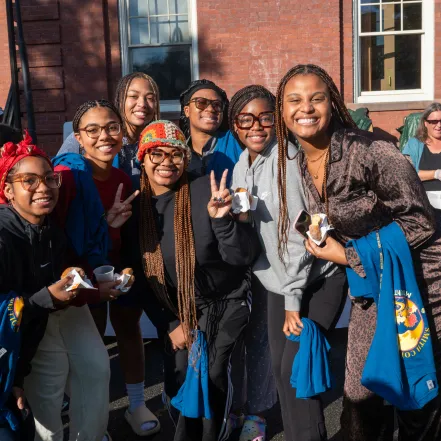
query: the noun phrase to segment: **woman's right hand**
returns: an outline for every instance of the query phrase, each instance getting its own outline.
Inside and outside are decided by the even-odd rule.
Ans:
[[[122,294],[123,294],[120,290],[112,289],[121,283],[117,279],[117,281],[113,281],[105,282],[98,283],[98,288],[100,295],[100,300],[105,302],[108,301],[114,300]]]
[[[181,324],[171,332],[169,333],[169,337],[174,351],[185,349],[186,345],[185,333],[184,332],[183,325]]]
[[[299,312],[293,311],[285,311],[285,320],[284,324],[283,329],[284,334],[288,337],[291,334],[298,336],[300,335],[303,327],[303,325],[301,321]]]
[[[67,303],[75,298],[77,294],[77,290],[66,291],[66,286],[70,284],[73,280],[73,276],[69,275],[52,285],[48,287],[48,289],[51,295],[57,302],[62,303]]]

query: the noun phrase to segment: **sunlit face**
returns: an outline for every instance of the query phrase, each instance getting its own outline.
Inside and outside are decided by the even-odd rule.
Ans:
[[[153,89],[149,81],[144,78],[135,78],[130,83],[128,87],[124,107],[124,115],[128,124],[136,128],[142,129],[154,119],[156,106],[156,102],[157,98]]]
[[[427,130],[428,137],[434,139],[441,140],[441,111],[435,111],[430,114],[426,119],[424,123],[425,126]],[[436,122],[435,124],[433,123]]]
[[[327,85],[317,76],[313,74],[297,75],[288,81],[285,87],[283,98],[283,118],[288,130],[294,134],[300,141],[303,140],[313,144],[327,135],[331,120],[332,114],[332,110],[331,101]]]
[[[14,208],[24,219],[33,224],[42,224],[46,215],[50,214],[53,210],[58,200],[59,192],[58,188],[49,188],[43,179],[35,190],[29,191],[25,190],[21,182],[6,183],[5,190],[5,195]],[[24,177],[24,184],[28,184],[27,180],[35,179],[35,175],[40,176],[51,176],[53,171],[47,160],[41,157],[35,156],[31,156],[21,160],[18,164],[13,175],[7,178],[13,180],[19,175]]]
[[[80,132],[75,134],[76,138],[85,151],[85,157],[93,162],[103,164],[112,164],[114,157],[118,154],[122,147],[122,143],[123,133],[122,128],[118,135],[110,135],[104,128],[96,139],[92,138],[86,133],[86,129],[93,126],[108,127],[109,124],[120,123],[118,116],[110,109],[106,107],[94,107],[86,112],[81,118],[79,124]]]
[[[218,112],[210,105],[203,110],[197,108],[195,102],[191,102],[186,106],[184,108],[184,113],[189,118],[190,126],[190,130],[197,130],[205,133],[214,134],[219,128],[223,119],[223,112]],[[223,101],[216,91],[209,89],[201,89],[194,93],[190,99],[190,101],[196,98],[205,98],[211,100]]]
[[[265,126],[274,120],[274,109],[266,98],[258,98],[251,101],[242,108],[236,118],[234,128],[242,144],[249,150],[250,154],[258,155],[275,139],[275,128],[273,124],[271,127],[263,127],[257,118],[260,116],[264,123]],[[240,128],[243,123],[242,121],[251,119],[249,113],[255,117],[254,122],[251,128]]]
[[[156,147],[146,153],[143,164],[148,178],[154,194],[159,195],[173,188],[174,186],[181,177],[186,167],[188,161],[186,155],[182,160],[182,150],[174,147]],[[161,152],[168,154],[161,163],[160,160]]]

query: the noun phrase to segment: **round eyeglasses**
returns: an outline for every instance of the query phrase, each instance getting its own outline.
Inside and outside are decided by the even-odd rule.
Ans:
[[[20,182],[24,190],[31,192],[37,190],[40,185],[43,181],[47,187],[52,189],[59,188],[62,182],[62,177],[60,173],[51,173],[44,176],[39,175],[30,173],[24,173],[22,174],[15,174],[10,180],[6,181],[10,183]]]
[[[103,129],[110,136],[118,136],[121,131],[121,123],[110,123],[104,126],[101,126],[97,124],[91,124],[83,128],[78,129],[81,131],[85,131],[87,136],[92,139],[98,139],[101,135]]]
[[[175,165],[179,165],[183,162],[186,155],[182,150],[176,150],[170,153],[160,150],[151,150],[149,154],[150,161],[154,164],[160,164],[167,158],[169,158],[171,162]]]

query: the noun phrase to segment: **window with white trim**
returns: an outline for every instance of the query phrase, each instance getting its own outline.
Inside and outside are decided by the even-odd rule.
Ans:
[[[429,100],[433,99],[434,53],[434,36],[433,31],[434,25],[433,0],[355,0],[358,14],[354,26],[356,39],[355,50],[356,70],[354,68],[357,102],[371,102]]]
[[[119,0],[122,63],[124,75],[131,72],[138,71],[145,72],[154,78],[159,87],[161,99],[161,108],[165,111],[168,103],[171,107],[167,110],[176,110],[173,104],[177,103],[180,93],[187,88],[189,83],[198,76],[197,61],[197,52],[195,0]]]

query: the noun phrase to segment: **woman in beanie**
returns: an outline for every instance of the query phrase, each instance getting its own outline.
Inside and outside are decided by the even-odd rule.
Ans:
[[[66,292],[64,288],[70,278],[59,280],[62,272],[65,250],[65,235],[48,217],[57,203],[61,177],[55,172],[47,155],[33,144],[30,136],[26,135],[24,140],[16,144],[8,142],[2,146],[0,156],[0,337],[1,356],[0,371],[0,440],[5,441],[22,441],[34,439],[34,422],[25,398],[23,387],[24,377],[30,373],[30,363],[44,334],[48,318],[49,312],[66,305],[76,296],[77,291]],[[0,133],[3,141],[11,140],[11,135],[18,136],[8,127],[2,126]]]
[[[180,95],[181,111],[179,125],[185,136],[192,152],[192,156],[187,170],[198,177],[209,173],[214,170],[216,179],[220,180],[224,170],[228,169],[227,185],[229,185],[234,167],[242,151],[240,145],[228,129],[228,99],[225,91],[211,81],[204,79],[193,81],[185,91]]]
[[[212,419],[178,417],[175,441],[193,440],[206,441],[222,440],[227,436],[225,420],[231,403],[228,374],[228,366],[235,343],[241,335],[248,321],[249,311],[246,300],[250,287],[250,266],[260,251],[258,238],[251,225],[236,223],[230,213],[232,198],[226,186],[227,170],[223,173],[219,188],[213,175],[191,180],[186,170],[192,155],[184,136],[177,126],[168,121],[158,121],[147,126],[141,134],[138,158],[142,165],[140,205],[134,208],[134,214],[125,229],[128,238],[123,243],[125,264],[134,267],[136,278],[133,290],[139,293],[146,312],[157,328],[160,337],[164,339],[165,393],[168,399],[174,398],[185,379],[189,349],[193,340],[193,331],[198,329],[204,333],[208,342],[209,376],[209,401],[213,415]]]

